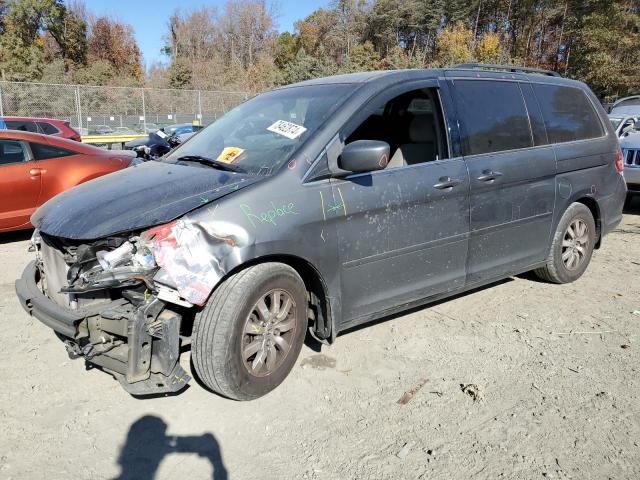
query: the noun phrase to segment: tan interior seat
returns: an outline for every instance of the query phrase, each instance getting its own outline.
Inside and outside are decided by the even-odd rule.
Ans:
[[[411,122],[409,130],[409,136],[411,143],[401,145],[395,152],[388,164],[386,168],[395,168],[435,160],[436,156],[436,140],[434,124],[434,120],[432,115],[417,115]]]

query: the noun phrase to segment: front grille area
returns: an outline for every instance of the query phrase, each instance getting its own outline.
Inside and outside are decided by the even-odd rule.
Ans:
[[[640,149],[623,149],[623,157],[625,166],[640,166]]]
[[[69,298],[68,294],[60,293],[61,288],[67,285],[67,275],[68,267],[65,261],[63,252],[53,247],[42,241],[40,244],[40,250],[47,289],[47,295],[53,300],[61,306],[69,308]]]

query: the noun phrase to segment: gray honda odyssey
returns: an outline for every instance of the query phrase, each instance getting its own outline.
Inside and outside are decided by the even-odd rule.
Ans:
[[[210,390],[243,401],[263,396],[282,382],[293,367],[307,333],[330,344],[342,330],[530,270],[549,282],[564,283],[579,279],[605,235],[620,222],[626,191],[620,147],[606,114],[586,85],[541,70],[471,64],[445,69],[359,73],[307,81],[261,94],[237,107],[166,156],[83,184],[48,201],[32,216],[34,257],[15,286],[24,309],[56,332],[72,357],[80,357],[114,376],[130,394],[139,395],[176,392],[191,380],[180,364],[181,344],[190,343],[193,371]]]

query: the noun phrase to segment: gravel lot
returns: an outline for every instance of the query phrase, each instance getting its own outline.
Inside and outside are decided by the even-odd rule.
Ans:
[[[354,479],[432,478],[436,479],[507,478],[640,479],[640,200],[636,200],[615,232],[606,238],[583,278],[571,285],[548,285],[526,275],[341,335],[333,346],[316,351],[306,346],[292,374],[279,389],[254,402],[237,403],[209,393],[195,382],[178,396],[140,400],[129,396],[108,374],[86,369],[82,360],[69,361],[62,344],[50,330],[21,311],[12,285],[31,256],[26,250],[29,233],[0,235],[0,336],[2,357],[0,372],[4,387],[0,395],[0,479],[207,478],[257,479],[262,478]],[[407,404],[397,403],[403,392],[417,390]],[[188,354],[182,358],[188,368]]]

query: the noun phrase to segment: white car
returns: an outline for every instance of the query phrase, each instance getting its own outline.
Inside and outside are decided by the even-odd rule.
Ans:
[[[621,137],[639,127],[640,127],[639,116],[609,114],[608,116],[617,136]]]
[[[620,142],[622,150],[624,166],[624,175],[628,190],[628,199],[630,200],[633,195],[640,195],[640,131],[634,130],[621,138]]]

